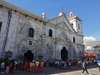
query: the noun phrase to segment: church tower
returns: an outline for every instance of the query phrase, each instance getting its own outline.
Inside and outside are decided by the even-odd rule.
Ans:
[[[74,15],[73,12],[69,12],[68,18],[70,23],[75,31],[79,34],[82,34],[82,23],[81,19],[77,16]]]

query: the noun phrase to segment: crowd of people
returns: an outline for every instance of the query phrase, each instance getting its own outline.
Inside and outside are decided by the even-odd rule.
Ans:
[[[30,72],[43,72],[44,68],[44,62],[42,61],[35,61],[33,60],[32,62],[28,62],[27,60],[27,62],[19,63],[16,61],[14,60],[4,59],[0,61],[0,72],[3,73],[8,73],[6,74],[11,73],[12,73],[17,70],[20,70]]]
[[[39,56],[39,59],[38,60],[34,60],[34,56],[32,52],[30,50],[25,53],[24,54],[24,60],[23,58],[22,62],[19,62],[13,59],[8,58],[8,57],[1,59],[0,60],[0,72],[3,73],[8,73],[6,74],[14,72],[16,70],[21,70],[29,72],[42,72],[46,69],[45,68],[46,65],[52,67],[59,67],[57,68],[64,67],[62,68],[68,67],[69,69],[70,66],[81,65],[82,69],[82,74],[83,72],[84,74],[85,70],[88,75],[89,73],[87,69],[87,63],[88,65],[87,61],[88,62],[86,58],[82,60],[66,60],[68,61],[56,60],[52,61],[52,60],[47,61],[43,61],[41,56],[40,58]],[[97,63],[100,71],[100,61],[97,61]]]
[[[15,65],[16,67],[16,62],[14,60],[7,58],[3,59],[5,58],[1,59],[0,60],[0,72],[3,73],[7,73],[12,72],[16,69]]]
[[[43,72],[44,68],[44,63],[41,59],[35,60],[34,61],[34,56],[32,52],[29,50],[25,53],[24,52],[24,56],[23,60],[20,61],[20,62],[16,60],[11,57],[9,58],[10,57],[2,58],[0,60],[0,73],[8,73],[6,74],[11,73],[12,73],[17,70],[20,70],[30,72]]]

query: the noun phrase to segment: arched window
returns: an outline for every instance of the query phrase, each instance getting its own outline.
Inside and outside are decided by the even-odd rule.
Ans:
[[[73,37],[73,43],[75,43],[75,37]]]
[[[33,28],[29,28],[29,34],[28,32],[29,37],[34,37],[34,29]]]
[[[49,37],[52,37],[53,32],[52,29],[49,29]]]

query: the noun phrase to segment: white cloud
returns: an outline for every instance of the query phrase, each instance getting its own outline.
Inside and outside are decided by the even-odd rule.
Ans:
[[[87,42],[96,41],[96,38],[92,36],[85,36],[84,38],[84,42]]]

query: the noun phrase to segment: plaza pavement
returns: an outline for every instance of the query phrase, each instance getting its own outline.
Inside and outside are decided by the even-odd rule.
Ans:
[[[53,68],[54,67],[50,68],[51,67],[47,68],[46,68],[44,72],[40,73],[24,72],[22,71],[17,71],[12,74],[0,74],[0,75],[89,75],[85,73],[83,74],[81,72],[82,70],[78,67],[79,68],[74,67],[70,69],[69,68],[65,69]],[[100,75],[100,72],[97,67],[90,67],[92,68],[88,68],[88,70],[90,74],[91,75]]]
[[[60,73],[52,74],[49,75],[53,75],[100,75],[100,70],[99,72],[98,68],[90,68],[92,69],[88,69],[89,73],[89,74],[84,73],[84,74],[81,73],[82,70],[75,71],[67,72]]]

